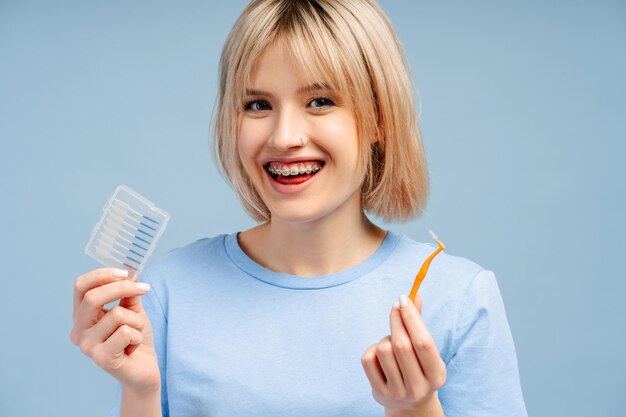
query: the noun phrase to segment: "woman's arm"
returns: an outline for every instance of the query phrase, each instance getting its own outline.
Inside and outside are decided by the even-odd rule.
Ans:
[[[111,417],[151,416],[168,417],[169,413],[167,398],[167,378],[165,369],[166,355],[167,325],[167,319],[156,292],[162,291],[161,281],[157,279],[153,281],[148,277],[148,273],[144,272],[142,278],[146,282],[150,283],[152,288],[144,297],[142,301],[152,329],[151,336],[158,365],[157,370],[158,378],[153,378],[150,383],[140,386],[122,383],[118,385],[114,406],[110,413]],[[134,376],[139,378],[146,369],[142,366],[135,371]],[[130,359],[138,352],[134,351]]]
[[[122,389],[122,396],[120,412],[120,417],[162,417],[161,402],[161,391],[160,386],[155,389],[140,393],[127,389]]]
[[[427,403],[419,410],[410,412],[406,411],[390,409],[385,409],[385,417],[445,417],[442,407],[437,396],[438,395],[434,395],[432,400]]]
[[[448,416],[497,417],[501,416],[520,417],[527,417],[520,381],[516,352],[504,305],[494,273],[483,269],[475,275],[466,288],[458,318],[453,330],[451,354],[445,361],[449,370],[445,384],[438,392],[440,401]]]

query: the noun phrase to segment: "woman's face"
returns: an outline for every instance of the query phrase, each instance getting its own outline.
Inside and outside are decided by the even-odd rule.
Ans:
[[[358,169],[358,145],[357,128],[351,104],[346,94],[335,90],[322,79],[312,84],[304,78],[303,71],[294,64],[280,47],[274,45],[260,58],[252,78],[252,87],[245,92],[244,107],[239,116],[238,137],[238,153],[244,168],[271,213],[272,221],[282,221],[290,223],[301,223],[318,219],[332,214],[350,216],[360,213],[360,186],[365,173],[364,168]],[[291,174],[285,176],[277,172]]]

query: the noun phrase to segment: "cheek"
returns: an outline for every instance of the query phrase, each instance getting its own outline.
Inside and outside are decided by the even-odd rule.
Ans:
[[[343,117],[329,118],[322,123],[316,126],[316,136],[324,141],[325,145],[334,157],[342,160],[342,165],[349,169],[353,169],[348,161],[354,161],[355,165],[358,158],[358,138],[355,120],[347,115],[343,115]]]
[[[237,151],[242,162],[245,166],[251,163],[251,159],[258,153],[263,142],[263,127],[258,123],[254,123],[254,120],[246,120],[239,124],[237,143]]]

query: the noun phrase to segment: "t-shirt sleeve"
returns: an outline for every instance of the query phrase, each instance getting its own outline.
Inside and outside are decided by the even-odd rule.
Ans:
[[[144,309],[150,321],[154,335],[154,342],[161,378],[161,399],[162,413],[163,417],[169,417],[169,411],[166,379],[166,351],[167,319],[162,304],[157,293],[158,289],[151,282],[145,272],[141,276],[141,281],[151,284],[152,289],[142,296],[142,301]],[[121,384],[118,383],[116,396],[110,417],[119,417],[120,413],[121,399]]]
[[[445,413],[446,417],[527,417],[520,381],[516,353],[513,340],[502,299],[494,273],[486,270],[480,270],[472,280],[465,294],[458,320],[453,331],[453,352],[447,362],[447,379],[445,384],[439,391],[439,398]]]

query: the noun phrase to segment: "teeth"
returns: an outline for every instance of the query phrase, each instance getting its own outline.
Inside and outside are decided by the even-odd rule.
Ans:
[[[267,170],[274,175],[279,175],[286,176],[304,174],[304,173],[308,174],[319,171],[321,169],[321,165],[318,163],[308,163],[305,165],[302,163],[298,163],[293,165],[287,166],[281,163],[273,162],[268,165]]]

